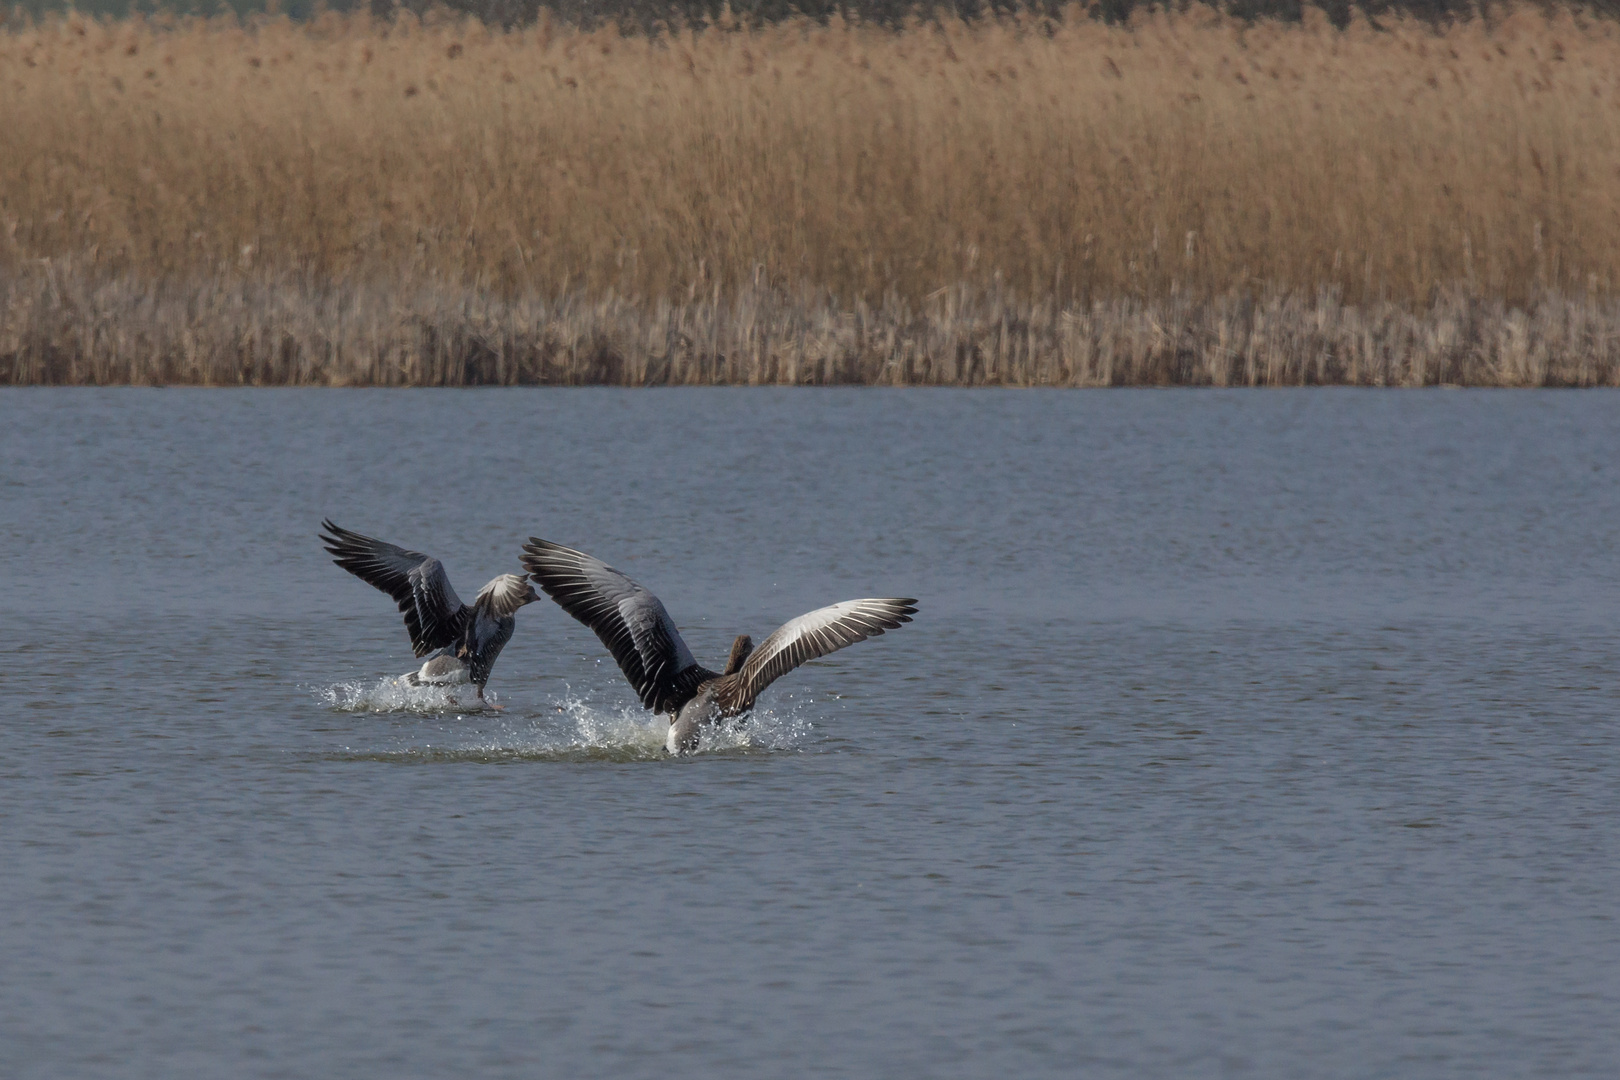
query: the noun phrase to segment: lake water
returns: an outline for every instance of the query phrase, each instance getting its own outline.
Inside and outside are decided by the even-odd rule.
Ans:
[[[1620,1056],[1620,398],[1612,393],[764,390],[236,391],[115,389],[0,391],[0,626],[0,1076],[43,1077],[1502,1077],[1611,1075]],[[464,712],[382,686],[415,663],[391,601],[333,566],[315,538],[321,517],[439,556],[464,598],[515,561],[531,533],[594,552],[658,592],[701,660],[720,667],[731,639],[841,598],[917,596],[915,622],[788,675],[742,732],[675,761],[594,637],[548,601],[526,608],[488,686],[505,711]]]

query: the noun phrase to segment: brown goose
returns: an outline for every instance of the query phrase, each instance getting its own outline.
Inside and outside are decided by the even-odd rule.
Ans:
[[[714,672],[697,663],[659,599],[633,580],[590,555],[532,536],[519,560],[534,582],[566,611],[593,631],[607,647],[647,709],[671,716],[666,746],[670,754],[689,754],[697,748],[700,726],[752,710],[760,693],[776,679],[804,663],[911,621],[918,601],[908,598],[847,600],[803,615],[781,626],[755,650],[749,635],[737,636],[724,672]]]
[[[322,540],[336,564],[391,596],[402,613],[416,657],[428,657],[421,669],[403,676],[411,685],[474,683],[480,701],[494,662],[515,629],[515,610],[540,598],[521,575],[501,574],[482,587],[471,606],[461,603],[438,559],[341,528],[329,520],[323,520]]]

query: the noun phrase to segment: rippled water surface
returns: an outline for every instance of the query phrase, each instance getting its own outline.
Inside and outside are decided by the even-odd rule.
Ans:
[[[169,391],[0,391],[0,719],[0,1074],[9,1077],[1152,1077],[1606,1076],[1620,1059],[1620,634],[1620,400],[1610,393],[790,391]],[[531,533],[595,552],[659,593],[701,660],[720,667],[731,638],[849,596],[918,596],[917,621],[786,676],[747,725],[676,761],[592,635],[548,602],[527,607],[489,686],[502,710],[476,710],[386,681],[415,665],[392,602],[330,564],[314,536],[321,517],[440,556],[464,598],[515,561]]]

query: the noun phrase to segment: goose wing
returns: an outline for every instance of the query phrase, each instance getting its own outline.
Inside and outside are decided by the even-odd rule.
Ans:
[[[451,585],[438,559],[341,528],[329,520],[323,520],[322,540],[335,563],[367,583],[391,595],[404,617],[416,657],[459,642],[466,627],[467,611]]]
[[[764,689],[781,676],[810,660],[824,656],[869,637],[877,636],[908,622],[917,609],[915,598],[876,598],[843,601],[799,616],[774,631],[748,658],[738,673],[736,692],[739,700],[751,704]]]
[[[699,667],[660,600],[645,588],[593,556],[532,536],[519,560],[536,584],[573,617],[590,628],[608,649],[645,706],[656,712],[674,712],[690,698],[698,682],[715,674]]]

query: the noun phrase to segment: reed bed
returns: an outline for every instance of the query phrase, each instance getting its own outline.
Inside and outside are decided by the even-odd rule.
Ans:
[[[367,386],[788,384],[1083,386],[1156,385],[1272,386],[1341,384],[1376,386],[1471,385],[1520,387],[1620,385],[1620,302],[1546,296],[1531,312],[1459,293],[1447,293],[1419,312],[1390,302],[1350,307],[1326,291],[1316,296],[1120,299],[1065,306],[955,288],[915,306],[894,295],[875,305],[838,303],[830,296],[787,295],[762,285],[724,298],[644,302],[570,295],[548,302],[428,285],[403,292],[385,288],[243,278],[158,290],[133,277],[96,282],[75,272],[49,267],[22,277],[0,276],[0,384],[363,385]]]
[[[0,31],[0,381],[415,383],[471,382],[1288,383],[1612,384],[1620,275],[1620,25],[1518,9],[1437,29],[1411,20],[1240,24],[1198,9],[1107,26],[1082,17],[917,23],[895,31],[836,21],[634,36],[551,24],[503,33],[476,23],[327,15],[308,23],[60,19]]]

